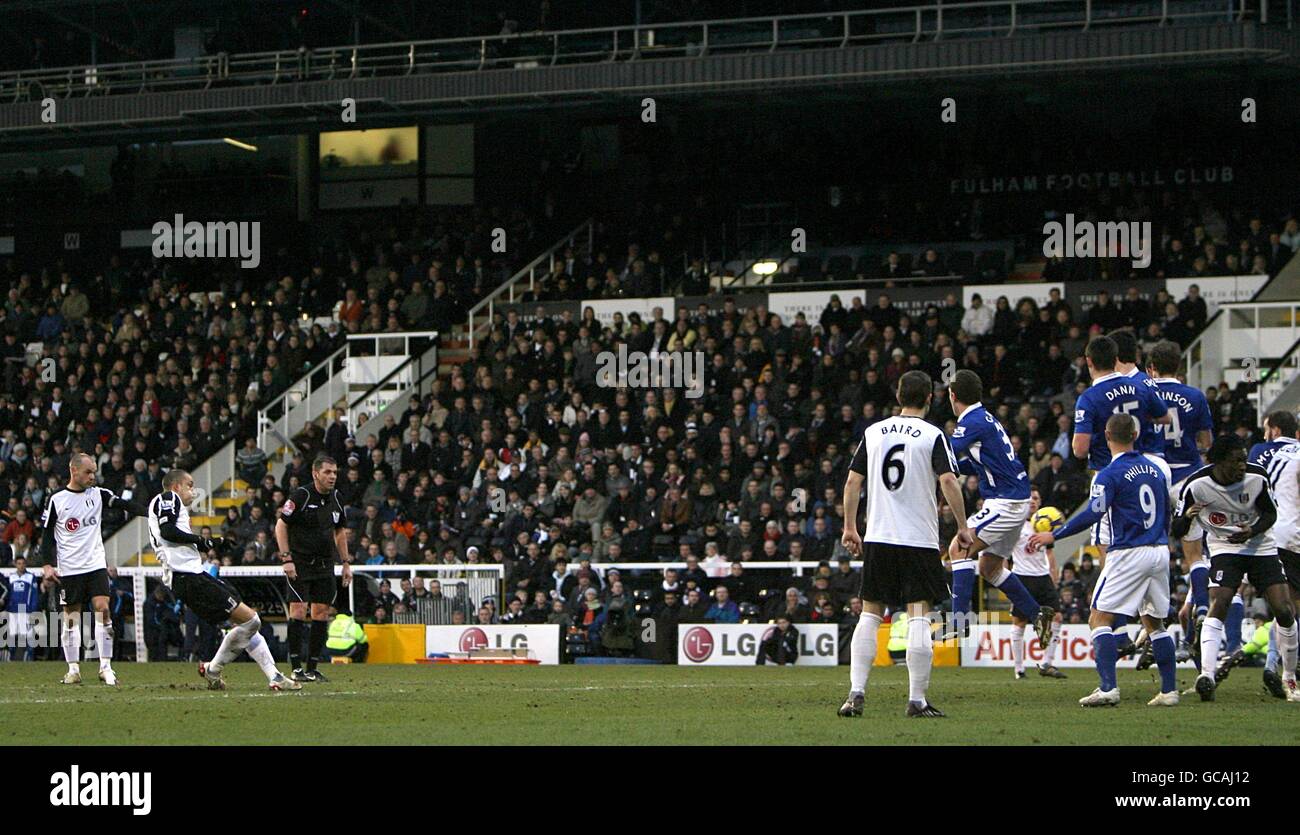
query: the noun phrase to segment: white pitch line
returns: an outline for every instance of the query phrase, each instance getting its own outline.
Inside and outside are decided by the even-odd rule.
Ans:
[[[820,682],[749,682],[723,683],[719,682],[675,683],[646,682],[611,685],[592,685],[545,687],[509,687],[508,692],[582,692],[639,690],[712,689],[763,688],[826,688],[827,684]],[[391,694],[424,693],[424,689],[388,688],[377,688],[369,691],[343,691],[315,690],[310,693],[230,692],[219,694],[197,690],[189,695],[153,695],[146,693],[132,694],[129,701],[193,701],[199,699],[213,700],[235,698],[270,697],[366,696],[373,697]],[[69,698],[60,697],[29,699],[0,698],[0,704],[39,704],[82,703],[113,704],[117,702],[97,699],[93,697]],[[457,684],[457,690],[501,690],[501,685],[474,684]],[[903,686],[901,682],[896,684],[881,682],[872,687]]]

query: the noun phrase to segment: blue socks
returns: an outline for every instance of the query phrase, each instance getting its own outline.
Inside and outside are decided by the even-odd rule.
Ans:
[[[951,563],[952,573],[952,613],[955,618],[971,612],[971,604],[976,581],[976,560],[967,560],[956,560]]]
[[[1244,601],[1238,594],[1234,596],[1224,621],[1226,637],[1225,644],[1225,651],[1230,654],[1242,647],[1242,631],[1244,616]]]
[[[1171,634],[1161,631],[1150,636],[1152,649],[1161,679],[1161,693],[1175,692],[1177,688],[1176,673],[1176,654],[1175,643]]]
[[[1189,572],[1189,582],[1193,608],[1193,616],[1206,615],[1209,606],[1208,575],[1209,571],[1206,565],[1197,563]]]
[[[1091,637],[1094,650],[1095,662],[1100,681],[1100,689],[1104,691],[1111,691],[1117,689],[1116,668],[1118,653],[1115,638],[1111,627],[1100,627],[1092,632]]]
[[[1269,646],[1266,661],[1266,669],[1272,672],[1276,673],[1280,662],[1280,652],[1278,648],[1278,638],[1276,628],[1276,620],[1270,625],[1269,638]]]
[[[994,582],[994,586],[1004,593],[1012,603],[1014,608],[1023,613],[1028,621],[1035,621],[1040,612],[1040,606],[1024,585],[1020,579],[1004,566],[998,579]]]

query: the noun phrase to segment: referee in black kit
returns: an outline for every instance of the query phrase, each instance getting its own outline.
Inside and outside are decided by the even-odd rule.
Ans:
[[[338,469],[334,458],[321,454],[312,462],[312,484],[295,488],[282,506],[275,533],[289,588],[288,641],[293,680],[307,682],[326,681],[324,675],[316,669],[327,639],[329,608],[335,599],[337,589],[333,572],[335,553],[343,563],[342,582],[345,587],[351,583],[351,558],[348,551],[345,513],[335,490]],[[305,641],[308,645],[305,657],[303,651]],[[310,609],[310,627],[306,626]]]

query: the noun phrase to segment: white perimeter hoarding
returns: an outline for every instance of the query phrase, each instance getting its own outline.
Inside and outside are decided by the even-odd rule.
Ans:
[[[980,625],[971,627],[970,638],[961,645],[961,663],[962,667],[1012,667],[1014,663],[1011,643],[1012,625]],[[1091,629],[1085,624],[1067,624],[1062,626],[1061,639],[1053,663],[1058,667],[1095,667],[1090,639]],[[1043,650],[1032,627],[1025,629],[1026,643],[1026,666],[1037,664],[1044,660]],[[1120,667],[1134,667],[1138,659],[1134,656],[1117,662]],[[1169,630],[1177,642],[1181,636],[1180,630],[1175,626]],[[1136,638],[1137,628],[1129,628],[1130,635]],[[1179,666],[1193,666],[1190,661]]]
[[[682,665],[735,666],[752,666],[756,664],[759,645],[768,632],[777,628],[774,624],[684,624],[679,627],[678,663]],[[835,666],[838,662],[838,627],[833,624],[798,624],[793,626],[799,633],[799,657],[795,666]]]
[[[426,654],[437,653],[468,652],[473,650],[494,649],[526,649],[543,665],[556,665],[560,663],[560,626],[553,624],[485,625],[431,625],[426,627]]]

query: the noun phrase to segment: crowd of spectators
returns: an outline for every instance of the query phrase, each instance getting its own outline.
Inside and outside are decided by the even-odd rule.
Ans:
[[[434,623],[535,621],[565,623],[611,651],[626,650],[611,622],[668,606],[677,621],[769,619],[784,610],[794,623],[844,619],[855,583],[843,558],[841,491],[849,458],[864,428],[895,410],[893,389],[901,373],[920,368],[940,380],[946,359],[980,374],[992,408],[1047,504],[1072,509],[1086,492],[1086,475],[1069,453],[1073,399],[1089,385],[1082,348],[1095,333],[1131,327],[1144,345],[1162,336],[1186,343],[1207,321],[1210,310],[1195,288],[1177,301],[1162,293],[1149,303],[1131,289],[1083,309],[1056,293],[1042,306],[1013,292],[964,306],[955,290],[941,303],[913,313],[894,306],[888,291],[837,295],[814,322],[800,314],[787,323],[760,306],[742,310],[730,296],[674,314],[597,319],[593,311],[536,318],[499,314],[462,364],[384,420],[354,429],[342,410],[308,425],[295,439],[300,451],[277,476],[251,439],[254,413],[354,332],[451,327],[495,279],[463,235],[455,252],[427,229],[398,234],[395,226],[363,247],[321,249],[304,263],[285,257],[273,269],[284,276],[264,287],[226,285],[221,295],[192,294],[157,264],[125,268],[117,257],[102,274],[75,280],[66,268],[27,274],[7,265],[7,297],[0,315],[4,384],[0,394],[0,562],[31,550],[42,503],[62,482],[68,456],[80,449],[98,456],[101,483],[117,492],[151,497],[168,466],[193,467],[232,438],[242,443],[237,465],[249,485],[243,505],[226,511],[215,559],[226,565],[275,565],[274,520],[288,490],[309,480],[312,456],[323,451],[337,460],[353,551],[363,564],[503,565],[506,595],[500,600],[473,599],[463,588],[391,576],[388,587],[362,596],[359,615],[381,621]],[[595,374],[596,356],[624,344],[630,351],[701,350],[706,358],[701,397],[688,399],[683,391],[601,387]],[[617,257],[564,253],[532,298],[570,297],[565,288],[599,286],[639,296],[662,280],[654,250],[631,245]],[[1223,386],[1208,392],[1219,432],[1256,425],[1245,392]],[[930,419],[951,430],[954,418],[939,390]],[[820,562],[816,570],[749,568],[750,562]],[[25,345],[39,340],[50,363],[27,364]],[[621,576],[593,569],[601,563],[645,563]],[[979,505],[974,477],[963,484],[968,510]],[[943,536],[951,535],[956,523],[946,505],[940,510]],[[686,571],[665,575],[656,563],[686,563]]]

